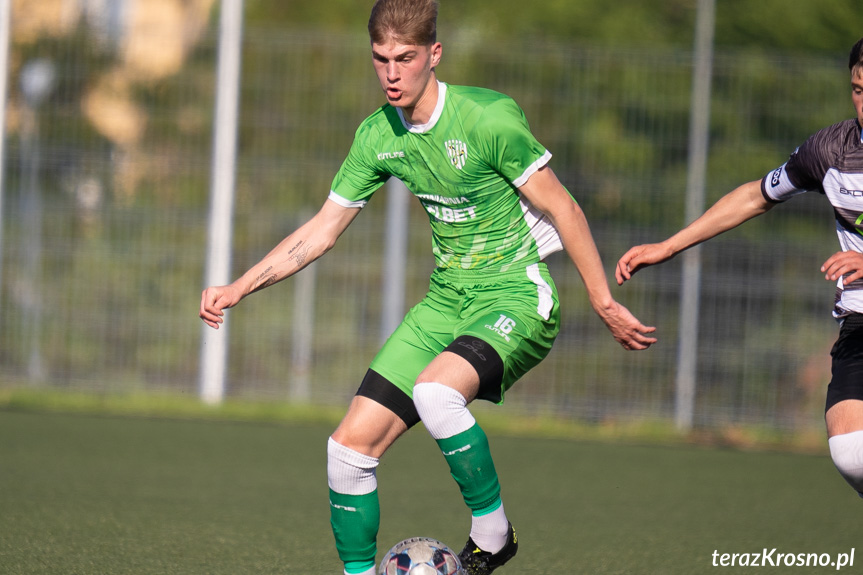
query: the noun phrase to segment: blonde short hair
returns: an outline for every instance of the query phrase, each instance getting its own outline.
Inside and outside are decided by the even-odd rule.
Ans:
[[[376,0],[371,12],[368,27],[370,38],[373,43],[382,44],[391,38],[398,40],[401,44],[430,46],[436,42],[436,23],[439,5],[437,0]]]

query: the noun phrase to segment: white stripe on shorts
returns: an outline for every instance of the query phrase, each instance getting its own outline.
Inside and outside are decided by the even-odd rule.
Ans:
[[[538,264],[532,264],[526,268],[528,278],[537,285],[538,305],[537,312],[543,319],[548,320],[554,304],[552,296],[552,290],[548,283],[543,279],[540,273]]]

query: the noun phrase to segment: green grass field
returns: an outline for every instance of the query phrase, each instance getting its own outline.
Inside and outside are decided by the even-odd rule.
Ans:
[[[261,574],[336,575],[341,573],[329,530],[324,446],[332,427],[328,424],[207,421],[55,413],[0,410],[0,574],[227,574]],[[490,437],[502,483],[506,510],[520,533],[520,553],[500,574],[645,574],[750,573],[758,568],[713,567],[713,553],[759,553],[776,548],[778,553],[846,554],[861,543],[860,516],[863,504],[843,482],[826,456],[713,449],[686,446],[639,446],[614,443],[512,437],[491,433]],[[421,535],[439,538],[459,550],[466,537],[469,516],[433,442],[421,426],[404,437],[384,459],[378,473],[383,515],[378,554],[403,537]],[[836,567],[776,567],[767,572],[835,573]],[[863,548],[860,544],[854,564],[841,572],[863,572]]]

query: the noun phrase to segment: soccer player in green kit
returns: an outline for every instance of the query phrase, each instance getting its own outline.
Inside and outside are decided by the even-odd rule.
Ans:
[[[442,46],[436,39],[437,0],[376,0],[369,21],[373,65],[388,102],[360,124],[350,150],[320,211],[232,284],[208,288],[202,293],[200,317],[215,329],[223,321],[224,309],[237,305],[245,296],[287,278],[330,250],[375,191],[391,176],[401,179],[429,213],[436,264],[427,296],[411,310],[374,359],[341,423],[329,439],[327,450],[331,519],[337,549],[347,575],[374,575],[379,518],[376,471],[380,458],[399,436],[421,420],[440,448],[472,516],[469,539],[459,556],[468,575],[487,575],[516,555],[518,541],[501,502],[500,487],[486,436],[467,408],[475,398],[501,403],[508,388],[547,355],[559,330],[558,295],[543,258],[564,248],[580,274],[594,310],[624,349],[642,350],[654,343],[653,328],[644,325],[612,297],[601,261],[582,211],[548,166],[551,154],[532,136],[521,108],[509,97],[486,89],[448,85],[437,80],[435,69],[442,57]]]

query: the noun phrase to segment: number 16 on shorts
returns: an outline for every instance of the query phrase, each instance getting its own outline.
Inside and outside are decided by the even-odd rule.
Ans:
[[[492,325],[486,325],[486,328],[490,329],[502,337],[507,341],[510,341],[509,332],[510,334],[517,324],[513,319],[501,314],[496,322]]]

